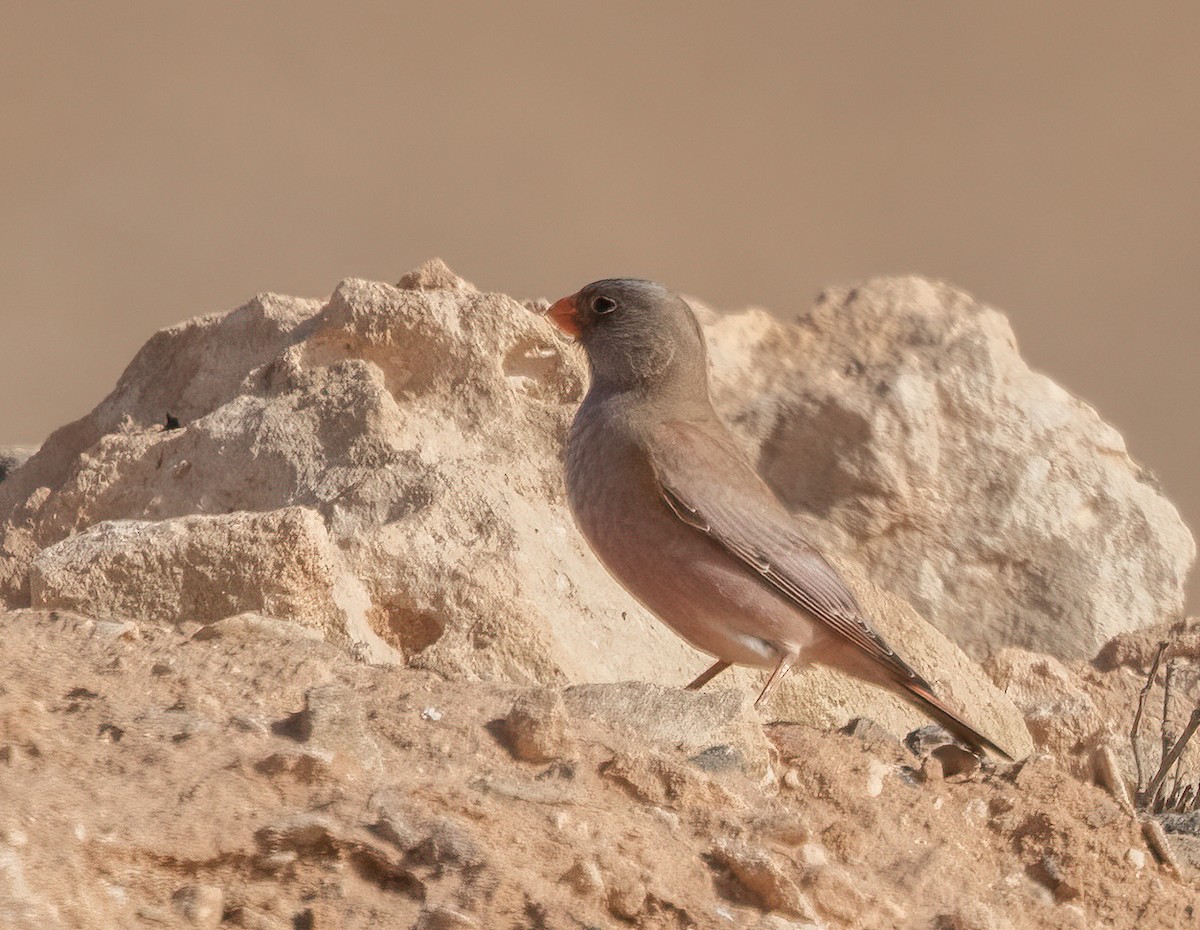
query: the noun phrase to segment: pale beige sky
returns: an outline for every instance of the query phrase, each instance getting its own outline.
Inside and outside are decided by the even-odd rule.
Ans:
[[[904,271],[946,278],[1009,313],[1027,358],[1087,400],[1124,432],[1134,455],[1158,474],[1193,526],[1200,526],[1200,444],[1191,405],[1200,388],[1200,255],[1200,6],[1192,2],[918,2],[737,4],[708,2],[325,4],[282,3],[6,3],[0,54],[0,442],[33,442],[94,406],[152,330],[188,316],[232,308],[260,290],[323,296],[346,275],[390,279],[436,254],[483,288],[557,297],[594,278],[624,273],[655,278],[723,307],[757,303],[790,315],[826,285]]]

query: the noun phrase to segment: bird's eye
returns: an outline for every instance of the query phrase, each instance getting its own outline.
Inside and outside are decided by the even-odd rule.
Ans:
[[[605,296],[598,296],[593,299],[592,308],[597,315],[604,315],[613,312],[617,307],[617,302],[612,298]]]

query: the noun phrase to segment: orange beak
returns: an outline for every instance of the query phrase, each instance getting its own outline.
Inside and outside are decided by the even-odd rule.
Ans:
[[[577,338],[581,335],[582,329],[580,325],[577,306],[575,302],[575,294],[559,300],[550,307],[545,315],[552,323],[564,333],[572,337]]]

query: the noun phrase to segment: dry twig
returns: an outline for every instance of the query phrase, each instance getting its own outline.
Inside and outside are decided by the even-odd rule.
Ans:
[[[1156,774],[1141,797],[1144,801],[1148,800],[1151,807],[1156,804],[1159,792],[1169,769],[1177,762],[1190,739],[1200,726],[1200,707],[1196,707],[1192,713],[1182,735],[1165,755]]]
[[[1146,683],[1141,690],[1139,696],[1130,736],[1136,771],[1137,779],[1135,795],[1140,802],[1142,797],[1144,785],[1144,772],[1138,740],[1140,726],[1146,700],[1156,677],[1158,669],[1164,653],[1168,646],[1168,641],[1162,641],[1158,645]]]
[[[1167,754],[1174,742],[1170,732],[1170,717],[1171,697],[1179,661],[1173,658],[1167,661],[1164,673],[1164,682],[1163,705],[1160,734],[1162,746],[1162,757]]]

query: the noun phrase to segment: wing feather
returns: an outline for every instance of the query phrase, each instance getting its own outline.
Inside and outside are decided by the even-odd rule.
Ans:
[[[720,423],[671,422],[662,426],[650,444],[650,456],[661,497],[681,521],[710,537],[787,597],[877,663],[897,680],[906,694],[960,738],[979,749],[988,748],[1009,759],[1010,754],[965,721],[935,694],[930,684],[898,656],[867,620],[855,597],[836,570],[803,537],[795,521],[743,457]]]
[[[664,425],[652,444],[651,458],[662,497],[681,521],[708,535],[803,609],[880,664],[905,684],[929,689],[928,683],[905,663],[869,623],[855,597],[835,569],[801,535],[793,519],[720,430],[703,424],[672,422]]]

